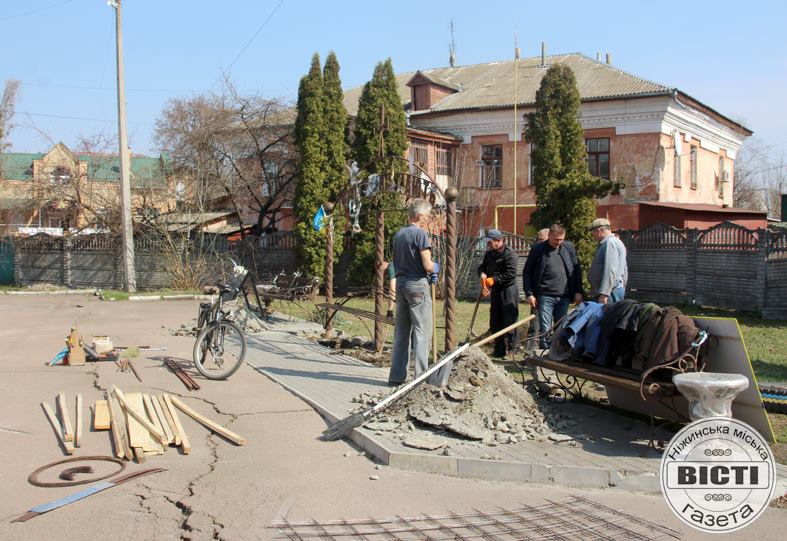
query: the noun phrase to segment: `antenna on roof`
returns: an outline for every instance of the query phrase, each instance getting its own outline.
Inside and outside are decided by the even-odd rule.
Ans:
[[[454,28],[453,21],[451,18],[450,22],[450,26],[451,42],[449,45],[449,63],[451,67],[455,67],[456,63],[456,49],[454,35]]]
[[[519,59],[520,57],[520,49],[518,45],[518,37],[515,29],[514,42],[515,48],[514,55],[515,59]]]

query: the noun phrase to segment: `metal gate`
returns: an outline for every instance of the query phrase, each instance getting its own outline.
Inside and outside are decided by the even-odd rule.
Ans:
[[[0,284],[14,284],[14,247],[11,239],[0,239]]]

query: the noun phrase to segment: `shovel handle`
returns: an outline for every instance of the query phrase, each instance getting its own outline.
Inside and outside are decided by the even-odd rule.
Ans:
[[[488,343],[494,340],[500,336],[504,335],[513,330],[529,322],[535,318],[535,314],[532,314],[522,319],[489,336],[478,341],[471,345],[479,347]]]

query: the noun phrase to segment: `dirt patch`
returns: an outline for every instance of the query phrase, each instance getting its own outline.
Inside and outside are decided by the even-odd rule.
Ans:
[[[565,418],[549,403],[538,400],[520,385],[513,381],[503,368],[495,364],[479,348],[471,348],[454,367],[448,384],[444,389],[425,384],[418,387],[368,422],[365,428],[392,436],[407,445],[422,448],[434,448],[435,438],[440,436],[458,439],[464,443],[491,446],[516,443],[527,440],[571,440],[572,438],[555,432],[576,424],[576,420]],[[364,392],[353,400],[364,409],[377,403],[390,392]]]

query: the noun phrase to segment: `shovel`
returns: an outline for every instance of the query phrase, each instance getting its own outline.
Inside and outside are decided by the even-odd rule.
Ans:
[[[534,319],[535,315],[530,315],[509,326],[482,339],[473,344],[466,343],[448,353],[439,361],[409,383],[397,390],[374,406],[358,413],[353,414],[330,425],[322,434],[320,439],[324,441],[333,441],[339,439],[347,434],[353,429],[359,427],[369,419],[397,400],[401,398],[425,381],[450,364],[456,358],[466,351],[471,345],[479,347],[496,339]],[[435,376],[434,380],[443,378],[447,381],[450,368]]]
[[[479,290],[479,294],[476,302],[474,308],[469,327],[468,334],[466,340],[467,342],[471,339],[476,337],[474,330],[474,324],[478,310],[483,294],[483,287]]]

